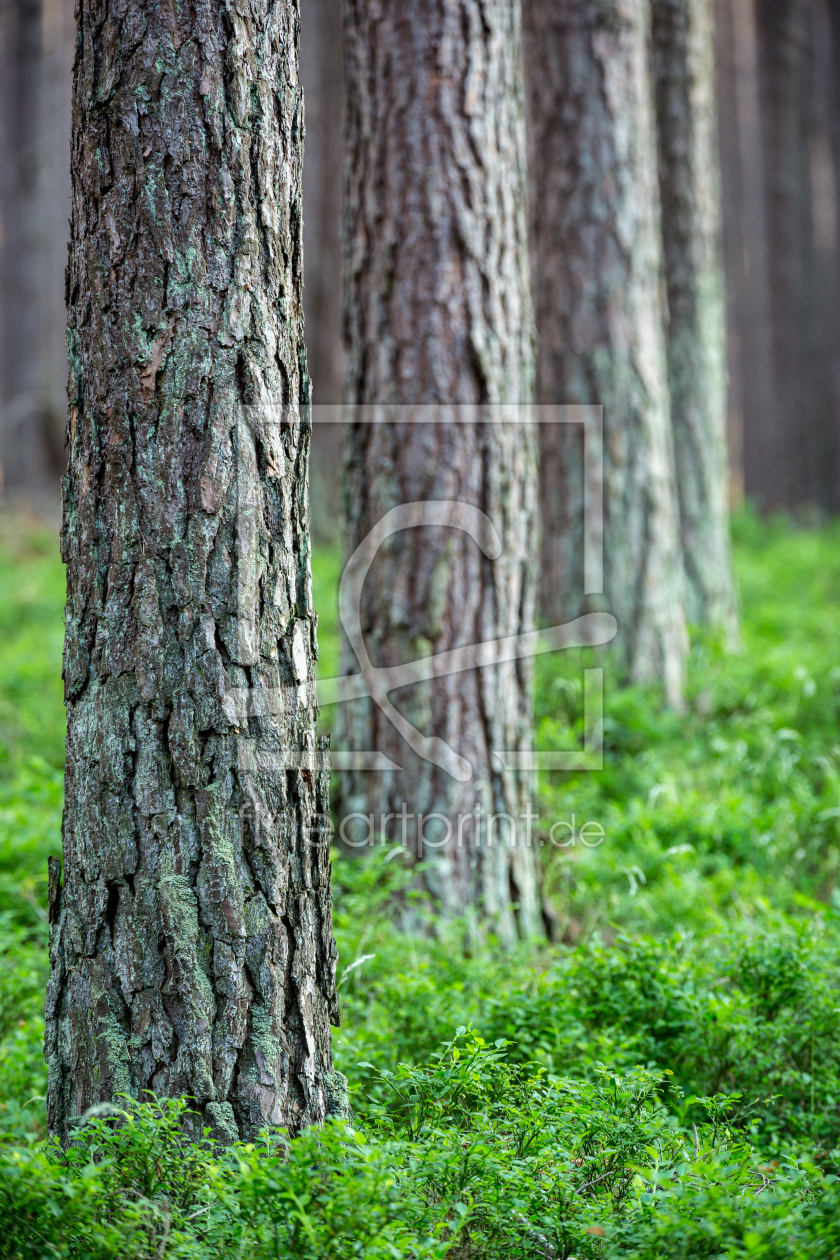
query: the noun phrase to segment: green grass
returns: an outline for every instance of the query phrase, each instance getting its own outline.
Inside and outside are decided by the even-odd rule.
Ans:
[[[350,1079],[355,1109],[355,1130],[333,1126],[286,1146],[213,1149],[184,1146],[176,1111],[132,1107],[126,1122],[92,1121],[69,1157],[43,1145],[42,993],[46,966],[46,855],[59,851],[63,722],[60,686],[63,576],[54,539],[21,520],[0,520],[0,1223],[9,1256],[454,1256],[467,1257],[826,1257],[840,1253],[840,524],[806,530],[744,514],[734,523],[744,649],[733,656],[707,636],[694,634],[684,714],[667,711],[656,689],[619,688],[608,664],[589,652],[540,659],[536,695],[538,744],[547,750],[572,747],[582,738],[582,668],[603,662],[606,671],[605,768],[601,772],[546,776],[539,786],[540,838],[558,942],[540,949],[503,952],[491,940],[477,948],[459,924],[425,936],[404,936],[388,912],[396,893],[412,898],[411,873],[390,853],[334,864],[342,1028],[335,1032],[336,1062]],[[321,678],[338,672],[336,549],[317,549],[313,562]],[[606,831],[603,845],[555,847],[548,838],[552,822],[597,820]]]
[[[341,568],[341,555],[339,547],[315,547],[312,559],[314,601],[318,615],[318,634],[319,656],[317,667],[317,679],[326,679],[337,676],[339,671],[339,650],[337,597]]]

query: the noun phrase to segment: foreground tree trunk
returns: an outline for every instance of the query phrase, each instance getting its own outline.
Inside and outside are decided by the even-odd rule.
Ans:
[[[603,404],[604,440],[604,546],[606,606],[619,621],[616,649],[621,667],[633,681],[662,680],[670,701],[679,702],[686,649],[679,530],[660,279],[662,262],[652,90],[648,53],[648,12],[645,0],[612,0],[608,6],[589,0],[524,0],[524,49],[529,111],[529,174],[531,189],[531,257],[538,334],[537,402]],[[598,523],[584,522],[582,438],[578,426],[541,426],[540,494],[543,519],[542,612],[558,622],[584,610],[583,531]]]
[[[205,0],[188,9],[130,3],[116,14],[80,0],[73,108],[71,254],[68,275],[70,376],[69,471],[65,482],[62,543],[68,578],[64,672],[68,718],[63,887],[51,869],[51,968],[46,1015],[49,1129],[66,1139],[75,1116],[121,1094],[191,1095],[199,1120],[224,1140],[254,1135],[266,1123],[297,1128],[322,1118],[341,1092],[331,1062],[329,1022],[337,1022],[328,860],[318,825],[327,808],[327,751],[315,747],[314,647],[307,516],[308,393],[301,315],[301,159],[303,104],[297,76],[297,6],[288,0],[265,4],[258,20]]]
[[[720,184],[715,99],[713,0],[652,0],[652,38],[665,273],[668,302],[668,365],[688,621],[721,629],[731,645],[737,641],[737,616],[728,522],[728,475],[726,441],[726,392],[725,303],[721,248]]]
[[[345,453],[347,553],[351,553],[395,504],[455,501],[484,511],[501,536],[501,556],[493,561],[467,533],[437,525],[403,530],[382,547],[364,589],[360,623],[376,665],[387,666],[533,629],[536,480],[535,441],[531,424],[498,423],[488,404],[528,404],[532,398],[533,330],[527,270],[524,149],[518,0],[445,0],[441,5],[344,0],[348,84],[345,203],[345,337],[349,356],[346,401],[355,404],[402,404],[399,420],[373,406],[367,415],[384,423],[350,423]],[[401,692],[400,709],[416,728],[449,746],[427,761],[410,748],[382,708],[369,699],[347,705],[345,731],[349,748],[383,753],[403,771],[348,774],[342,799],[344,809],[373,815],[373,833],[400,840],[425,859],[425,880],[445,915],[476,909],[505,939],[542,932],[536,851],[527,842],[528,782],[493,762],[492,751],[531,748],[531,672],[524,660],[456,673]],[[412,423],[412,404],[442,405],[428,423]],[[356,656],[345,643],[344,672],[357,672]],[[454,403],[475,406],[472,415],[445,410]],[[438,815],[423,825],[417,815]]]

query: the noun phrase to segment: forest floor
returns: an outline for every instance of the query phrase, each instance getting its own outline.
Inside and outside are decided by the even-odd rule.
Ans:
[[[617,687],[606,673],[604,770],[542,776],[536,810],[556,944],[504,951],[465,921],[436,933],[406,935],[394,921],[393,906],[413,899],[413,922],[432,912],[413,892],[402,852],[378,849],[365,862],[336,857],[333,874],[343,1024],[334,1037],[336,1063],[350,1081],[356,1119],[283,1145],[276,1136],[226,1154],[184,1145],[172,1107],[129,1107],[124,1124],[95,1119],[69,1157],[50,1152],[44,1141],[43,989],[46,971],[46,860],[60,849],[63,747],[61,667],[63,574],[54,537],[33,521],[0,515],[0,1225],[0,1256],[495,1257],[828,1257],[840,1254],[840,696],[840,524],[808,529],[742,514],[733,524],[742,611],[743,650],[727,655],[711,637],[694,633],[684,713],[669,712],[656,689]],[[539,658],[536,692],[538,748],[557,751],[580,743],[583,727],[582,668],[602,662],[586,652]],[[313,556],[322,678],[336,673],[338,552],[324,547]],[[605,837],[592,848],[579,840],[584,822],[598,823]],[[575,825],[575,843],[551,843],[556,823]]]

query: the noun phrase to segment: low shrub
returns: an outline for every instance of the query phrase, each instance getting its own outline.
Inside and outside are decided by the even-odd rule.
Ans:
[[[209,1140],[192,1144],[183,1137],[185,1102],[131,1101],[80,1123],[71,1148],[0,1149],[0,1217],[4,1226],[0,1251],[11,1260],[41,1260],[45,1257],[251,1257],[255,1260],[341,1260],[364,1256],[376,1260],[496,1260],[730,1256],[805,1257],[840,1255],[840,1202],[835,1181],[812,1164],[789,1155],[763,1162],[746,1133],[729,1126],[730,1099],[700,1099],[708,1119],[686,1126],[683,1101],[666,1073],[641,1069],[622,1075],[599,1065],[590,1081],[557,1077],[539,1067],[510,1061],[504,1042],[493,1046],[463,1027],[431,1062],[379,1073],[387,1101],[374,1101],[360,1129],[335,1121],[289,1141],[279,1132],[222,1150]]]

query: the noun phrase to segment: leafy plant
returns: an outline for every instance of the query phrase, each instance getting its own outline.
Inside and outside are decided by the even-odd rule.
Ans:
[[[115,1112],[88,1117],[66,1153],[45,1142],[43,1100],[47,1083],[40,1011],[46,974],[46,856],[59,850],[63,719],[60,696],[62,569],[52,539],[0,517],[0,1256],[35,1257],[426,1257],[459,1260],[840,1256],[840,527],[804,530],[746,515],[734,523],[744,611],[744,652],[728,656],[712,636],[694,632],[686,711],[672,713],[655,689],[617,687],[608,662],[587,652],[540,659],[538,733],[541,748],[561,749],[580,741],[583,731],[582,667],[602,663],[606,670],[605,769],[599,774],[549,775],[540,783],[538,839],[554,911],[555,942],[506,952],[467,923],[439,924],[434,907],[417,894],[408,855],[399,849],[378,849],[360,863],[336,854],[333,875],[343,1028],[335,1030],[336,1065],[351,1078],[356,1128],[334,1122],[290,1142],[281,1132],[222,1151],[193,1128],[188,1101],[120,1100]],[[320,673],[333,673],[339,659],[333,591],[339,566],[335,549],[321,549],[315,556],[316,603],[322,608]],[[551,822],[574,815],[578,826],[594,819],[605,829],[604,844],[558,848],[550,839]]]

